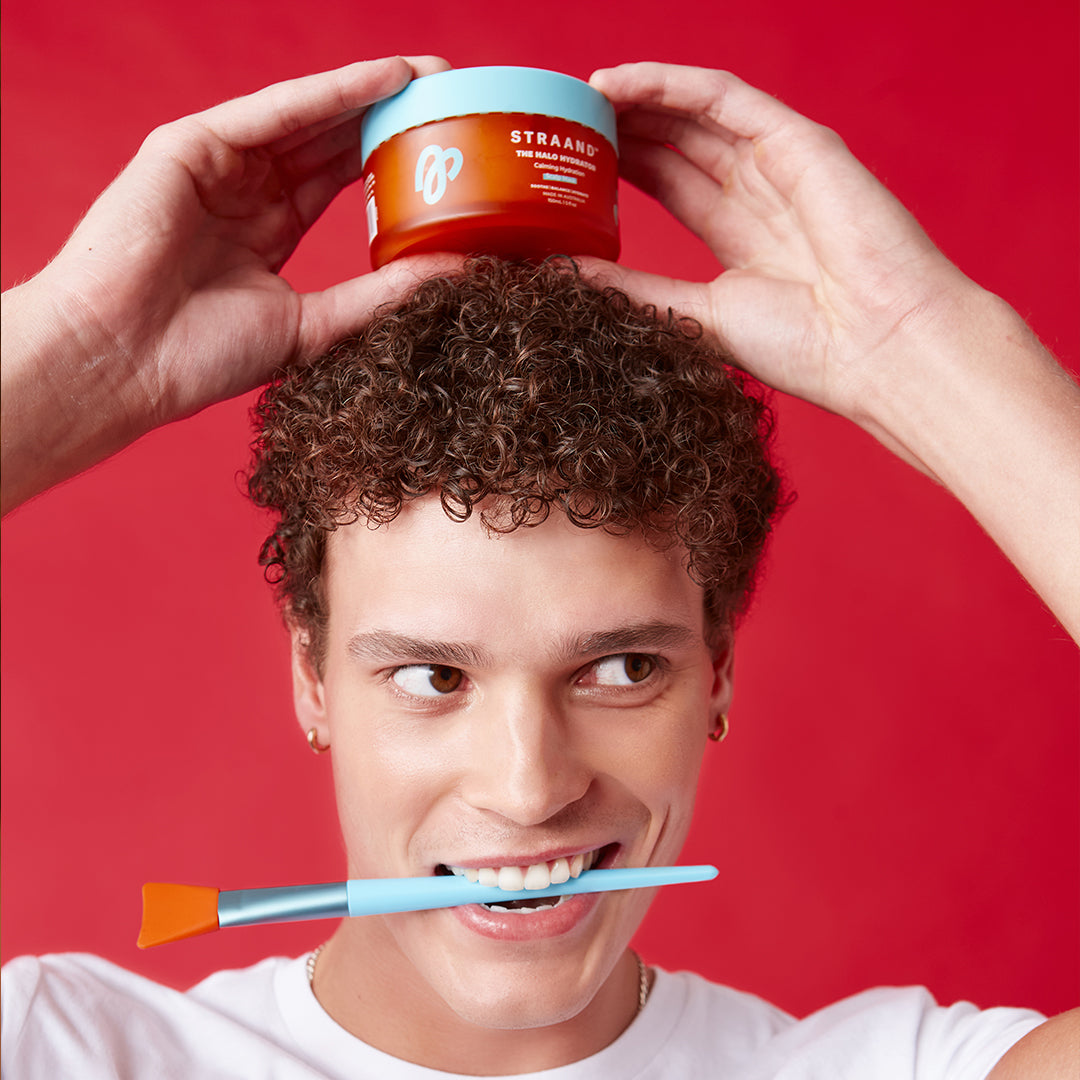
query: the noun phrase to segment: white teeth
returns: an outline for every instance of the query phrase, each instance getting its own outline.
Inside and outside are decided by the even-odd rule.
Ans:
[[[547,888],[551,883],[551,873],[547,862],[530,865],[524,875],[523,886],[525,890],[535,890]]]
[[[524,874],[521,868],[516,866],[504,866],[499,869],[497,879],[498,887],[505,891],[521,891],[524,886]]]
[[[549,862],[540,862],[523,867],[519,866],[486,867],[477,869],[446,865],[454,875],[465,877],[468,881],[490,887],[497,887],[506,891],[539,890],[564,883],[570,879],[579,877],[581,873],[592,868],[598,859],[599,851],[594,850],[569,857],[561,857]]]

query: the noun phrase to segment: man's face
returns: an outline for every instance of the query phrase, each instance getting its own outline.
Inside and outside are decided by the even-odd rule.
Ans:
[[[330,538],[325,576],[329,621],[321,680],[297,649],[297,703],[300,722],[330,741],[338,804],[351,877],[395,877],[516,867],[559,876],[580,856],[605,868],[676,863],[688,827],[706,734],[730,698],[729,662],[715,659],[705,639],[702,590],[686,574],[679,549],[661,554],[640,539],[577,528],[556,512],[543,524],[501,536],[489,534],[476,515],[463,524],[448,520],[435,497],[410,502],[391,524],[371,530],[362,522],[337,530]],[[434,993],[460,1017],[487,1027],[545,1026],[578,1014],[607,979],[647,909],[650,890],[571,897],[530,911],[493,911],[481,905],[349,920],[340,933],[354,936],[357,954],[393,973],[412,1010]]]

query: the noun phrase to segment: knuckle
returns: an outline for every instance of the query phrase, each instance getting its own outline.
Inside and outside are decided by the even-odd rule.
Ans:
[[[186,117],[159,126],[151,131],[143,141],[139,152],[145,156],[164,157],[187,157],[205,141],[206,130],[192,117]]]

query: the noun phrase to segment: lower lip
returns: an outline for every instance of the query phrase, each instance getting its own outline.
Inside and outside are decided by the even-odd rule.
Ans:
[[[555,937],[569,932],[581,923],[595,907],[600,898],[599,892],[567,896],[561,903],[526,914],[493,911],[478,903],[447,909],[468,929],[482,936],[503,941],[529,941]]]

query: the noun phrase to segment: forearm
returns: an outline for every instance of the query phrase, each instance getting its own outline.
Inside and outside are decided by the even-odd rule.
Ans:
[[[894,344],[896,363],[884,366],[886,374],[867,395],[863,426],[888,443],[897,443],[962,501],[1075,638],[1080,640],[1080,388],[1044,349],[1013,309],[999,299],[973,285],[956,291],[936,309],[903,329]]]
[[[95,464],[143,434],[147,427],[134,422],[130,401],[132,391],[129,368],[113,354],[89,321],[80,322],[63,309],[63,300],[52,292],[47,272],[3,294],[2,439],[2,510],[4,514],[33,496]]]

